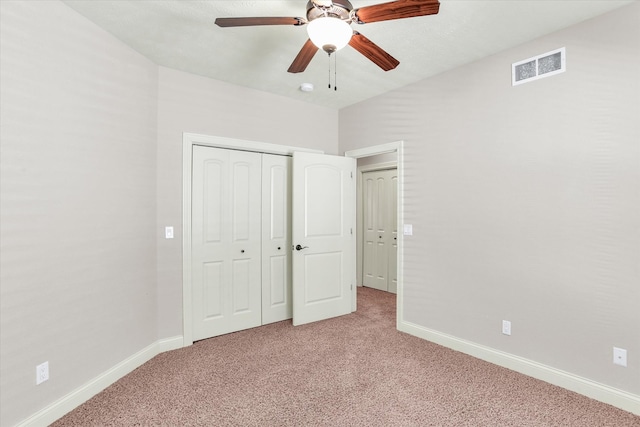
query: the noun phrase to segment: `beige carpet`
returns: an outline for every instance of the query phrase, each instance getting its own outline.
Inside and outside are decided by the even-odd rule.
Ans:
[[[295,328],[287,321],[202,341],[190,347],[161,354],[108,388],[55,423],[55,427],[70,426],[538,426],[640,426],[640,417],[574,393],[399,332],[395,330],[395,295],[361,287],[358,293],[358,311],[354,314]]]

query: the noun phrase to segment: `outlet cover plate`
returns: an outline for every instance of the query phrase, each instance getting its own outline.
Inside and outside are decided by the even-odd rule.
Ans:
[[[503,320],[502,323],[502,333],[506,335],[511,335],[511,322],[507,320]]]
[[[49,378],[49,368],[48,361],[41,364],[36,367],[36,385],[38,385],[48,380]]]
[[[613,363],[620,366],[627,367],[627,350],[621,348],[613,347]]]

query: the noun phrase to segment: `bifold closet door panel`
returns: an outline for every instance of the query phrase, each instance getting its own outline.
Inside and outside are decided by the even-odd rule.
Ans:
[[[389,178],[388,182],[389,186],[389,203],[388,203],[390,223],[389,224],[389,228],[391,235],[389,257],[389,268],[388,273],[389,281],[388,290],[393,293],[397,293],[397,268],[398,238],[398,217],[397,212],[398,190],[398,176],[397,169],[388,170]]]
[[[291,157],[263,154],[262,161],[262,325],[292,318],[291,255]]]
[[[193,146],[192,204],[192,277],[193,339],[197,340],[261,325],[261,154],[207,147]]]
[[[362,186],[363,192],[363,281],[364,286],[397,293],[397,169],[387,169],[368,172],[364,173]]]
[[[363,205],[364,226],[363,262],[363,282],[364,286],[386,291],[388,290],[388,279],[389,267],[388,263],[389,241],[389,209],[387,205],[389,197],[386,171],[372,171],[363,174],[363,192],[364,196]]]

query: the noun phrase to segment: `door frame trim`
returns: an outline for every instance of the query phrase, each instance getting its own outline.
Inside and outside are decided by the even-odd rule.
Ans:
[[[192,273],[191,269],[192,257],[191,247],[192,215],[191,207],[192,201],[192,153],[194,145],[204,146],[216,148],[231,149],[271,154],[291,156],[295,151],[325,154],[320,150],[274,144],[270,143],[204,135],[192,133],[183,133],[182,155],[183,165],[183,180],[182,229],[183,276],[182,280],[183,298],[183,347],[193,345],[193,329],[192,290],[191,285]]]
[[[403,212],[404,202],[404,140],[397,141],[353,150],[345,151],[344,155],[348,157],[359,158],[367,157],[382,154],[396,153],[396,165],[398,176],[397,221],[398,232],[397,271],[397,279],[398,285],[396,301],[397,309],[396,326],[397,330],[403,318],[403,279],[404,237],[401,231],[404,220]],[[353,307],[354,312],[356,307]]]

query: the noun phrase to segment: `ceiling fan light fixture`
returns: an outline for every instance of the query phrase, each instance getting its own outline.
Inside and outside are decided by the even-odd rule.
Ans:
[[[341,19],[333,17],[319,17],[310,22],[307,26],[308,35],[311,40],[317,47],[322,49],[329,53],[331,53],[341,49],[348,44],[353,34],[353,32],[349,24]]]

